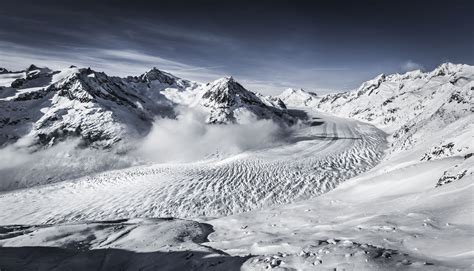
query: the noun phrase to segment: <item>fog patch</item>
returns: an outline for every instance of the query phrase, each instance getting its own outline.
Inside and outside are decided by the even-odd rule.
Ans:
[[[156,120],[150,133],[144,138],[133,141],[127,141],[127,146],[117,146],[109,150],[78,147],[81,139],[70,139],[47,148],[31,151],[28,147],[28,138],[23,138],[16,143],[0,149],[0,191],[17,189],[74,179],[105,171],[152,163],[184,163],[213,158],[222,158],[248,151],[267,148],[282,144],[291,132],[288,128],[281,127],[271,120],[257,120],[251,116],[240,115],[241,124],[215,125],[205,123],[206,116],[203,112],[186,110],[180,114],[177,119],[160,119]]]
[[[177,119],[159,119],[155,122],[151,131],[141,144],[135,153],[139,156],[146,160],[162,163],[165,162],[187,162],[205,159],[228,156],[251,150],[256,150],[271,147],[282,143],[284,138],[291,132],[290,129],[282,127],[270,120],[258,120],[251,116],[244,116],[240,115],[240,124],[224,124],[218,125],[205,123],[205,116],[202,112],[186,110],[179,115]]]
[[[77,178],[91,174],[113,169],[128,167],[136,164],[136,160],[132,157],[114,154],[114,151],[78,148],[79,140],[69,140],[58,144],[47,149],[31,152],[26,148],[15,145],[10,145],[0,150],[0,191],[16,189]]]

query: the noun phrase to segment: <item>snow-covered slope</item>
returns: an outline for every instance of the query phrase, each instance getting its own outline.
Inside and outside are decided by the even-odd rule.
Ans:
[[[321,98],[315,93],[313,92],[308,92],[302,89],[298,89],[288,88],[280,94],[274,97],[281,99],[284,103],[286,105],[290,107],[311,107],[316,106],[319,102]]]
[[[391,145],[389,149],[389,156],[415,149],[419,150],[416,159],[421,160],[429,160],[455,156],[470,157],[474,152],[474,66],[445,63],[430,72],[412,71],[404,74],[380,75],[373,79],[362,84],[356,91],[324,96],[318,105],[318,109],[344,117],[356,119],[371,123],[387,131],[390,135],[389,140]],[[446,178],[451,180],[474,174],[472,167],[457,165],[455,169],[449,169]]]
[[[93,222],[82,224],[14,226],[8,226],[0,227],[0,267],[4,270],[135,270],[235,270],[249,257],[234,257],[203,245],[212,229],[211,225],[184,220],[166,218],[164,219],[140,219]]]
[[[127,81],[117,77],[110,77],[105,74],[88,69],[71,68],[53,72],[46,68],[35,70],[29,69],[22,73],[24,76],[13,81],[10,87],[3,87],[2,92],[9,92],[0,101],[1,122],[0,127],[1,144],[14,142],[21,138],[19,145],[51,145],[68,137],[78,137],[82,139],[82,144],[100,147],[110,147],[115,143],[126,138],[132,138],[146,134],[151,127],[154,116],[173,116],[173,110],[170,102],[164,98],[160,100],[153,96],[154,100],[138,93],[132,84]]]
[[[472,108],[474,96],[474,67],[467,65],[458,65],[450,63],[444,63],[431,72],[424,73],[418,70],[401,74],[386,75],[382,74],[371,80],[364,83],[356,90],[351,92],[332,94],[324,96],[317,107],[321,110],[343,116],[373,123],[389,132],[394,132],[400,136],[407,133],[398,129],[410,130],[416,126],[424,126],[428,123],[440,120],[441,127],[462,117],[473,113]]]
[[[156,102],[161,102],[166,99],[175,104],[187,104],[190,102],[188,97],[192,97],[197,92],[193,91],[202,85],[199,83],[179,78],[169,73],[160,70],[156,68],[154,68],[139,76],[128,76],[125,80],[129,85],[130,90],[134,90],[140,94],[148,97]]]
[[[152,126],[153,121],[157,116],[171,118],[175,116],[176,106],[194,107],[207,113],[207,123],[238,123],[255,119],[270,119],[280,123],[291,124],[295,122],[295,118],[289,115],[281,102],[276,102],[247,90],[231,78],[224,78],[204,85],[179,78],[155,68],[139,76],[131,76],[124,78],[112,77],[101,72],[73,67],[59,71],[52,71],[47,68],[41,68],[31,65],[28,69],[18,72],[9,72],[3,69],[0,78],[1,87],[0,92],[0,146],[15,142],[22,146],[43,145],[52,145],[66,138],[80,137],[83,145],[108,148],[119,142],[126,142],[146,135]]]
[[[206,221],[214,227],[215,232],[209,236],[210,242],[204,244],[234,255],[260,255],[247,261],[243,266],[249,270],[262,270],[272,268],[282,268],[304,270],[459,270],[470,270],[473,266],[474,196],[474,179],[472,175],[446,185],[435,187],[436,182],[446,168],[452,167],[464,161],[464,157],[453,157],[427,161],[415,161],[402,154],[398,162],[385,161],[369,172],[345,182],[332,191],[319,197],[289,205]],[[421,154],[416,151],[409,151],[414,156]]]

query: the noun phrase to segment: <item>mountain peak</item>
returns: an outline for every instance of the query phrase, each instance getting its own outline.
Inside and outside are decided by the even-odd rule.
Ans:
[[[455,73],[461,70],[465,65],[461,64],[455,64],[450,62],[446,62],[441,64],[430,73],[433,76],[443,76],[449,74]]]
[[[294,118],[285,111],[286,107],[284,103],[278,99],[272,99],[246,89],[231,76],[227,76],[214,81],[205,85],[203,93],[199,102],[203,107],[208,109],[210,113],[206,121],[209,123],[227,123],[247,121],[249,117],[254,117],[257,119],[273,119],[280,123],[290,124],[294,122]]]
[[[386,78],[386,74],[382,73],[378,75],[372,80],[377,81],[382,81]]]
[[[140,79],[144,81],[150,82],[155,81],[159,81],[159,82],[171,85],[175,83],[178,78],[171,74],[166,72],[162,71],[155,67],[152,68],[152,69],[139,76]]]
[[[282,94],[284,93],[287,94],[293,94],[298,92],[298,90],[293,88],[287,88],[287,90],[286,88]]]
[[[456,64],[449,62],[444,62],[446,63],[442,63],[435,69],[446,69],[458,67],[463,65],[461,64]]]
[[[10,73],[10,71],[8,69],[0,67],[0,74]]]
[[[211,84],[215,86],[217,85],[221,86],[235,84],[237,83],[233,77],[231,76],[226,76],[221,78],[220,78],[212,82]]]
[[[282,92],[279,96],[283,96],[294,95],[294,94],[299,95],[304,95],[317,96],[317,94],[316,93],[307,91],[302,88],[288,88]]]
[[[278,98],[282,100],[286,105],[293,107],[297,107],[313,105],[317,102],[318,98],[319,98],[317,94],[313,92],[308,92],[301,88],[297,89],[293,88],[288,88],[279,95],[275,97]]]
[[[208,85],[207,91],[203,94],[202,98],[215,102],[219,104],[224,104],[228,106],[235,104],[237,100],[237,95],[249,96],[252,94],[247,90],[230,76],[231,77],[224,77],[216,80]]]
[[[227,77],[220,78],[209,84],[209,91],[212,92],[220,92],[233,93],[235,94],[237,93],[250,92],[246,89],[231,76],[225,76]]]
[[[165,74],[165,72],[161,70],[156,67],[151,68],[148,72],[145,73],[150,74]]]
[[[36,66],[37,65],[32,64],[25,70],[28,72],[33,70],[37,70],[40,68]]]
[[[31,64],[25,71],[26,73],[35,72],[33,71],[38,71],[42,73],[47,73],[53,71],[47,67],[38,67],[37,65]]]

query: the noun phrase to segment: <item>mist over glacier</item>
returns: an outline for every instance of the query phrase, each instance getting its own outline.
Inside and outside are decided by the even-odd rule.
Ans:
[[[250,114],[242,117],[242,122],[238,124],[232,123],[224,125],[210,125],[205,122],[205,115],[197,110],[185,109],[181,109],[181,114],[175,119],[160,118],[156,120],[151,131],[132,154],[147,161],[160,162],[188,162],[210,158],[221,158],[226,156],[233,155],[243,152],[271,147],[283,143],[285,139],[291,134],[292,128],[280,125],[271,120],[258,120]]]
[[[72,179],[107,170],[128,167],[138,163],[138,160],[132,157],[115,153],[112,151],[108,151],[79,147],[79,140],[75,139],[71,139],[60,143],[50,148],[38,150],[33,152],[27,148],[11,145],[0,149],[0,185],[0,191],[10,190]]]
[[[197,110],[180,108],[180,113],[175,119],[165,118],[156,118],[150,133],[143,138],[136,139],[125,144],[119,144],[108,150],[82,147],[80,139],[68,139],[48,148],[33,149],[28,147],[25,142],[21,140],[16,144],[6,146],[0,150],[0,191],[39,185],[77,178],[100,172],[151,163],[185,163],[208,159],[220,159],[248,151],[262,149],[283,144],[295,128],[286,127],[271,120],[258,120],[251,115],[243,116],[243,122],[238,124],[214,125],[205,123],[205,114]]]

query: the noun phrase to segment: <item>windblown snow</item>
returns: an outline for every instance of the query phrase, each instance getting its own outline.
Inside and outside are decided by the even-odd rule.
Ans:
[[[100,267],[107,270],[126,269],[256,270],[271,269],[285,270],[338,269],[357,270],[424,269],[429,270],[468,269],[474,267],[473,173],[474,169],[474,66],[445,63],[430,72],[413,71],[404,74],[382,75],[364,83],[355,91],[320,96],[303,90],[288,89],[276,97],[266,97],[246,89],[231,76],[205,84],[184,80],[155,68],[142,75],[118,78],[88,69],[71,68],[59,71],[33,66],[19,73],[0,69],[0,122],[1,166],[0,225],[0,269],[90,269]]]

